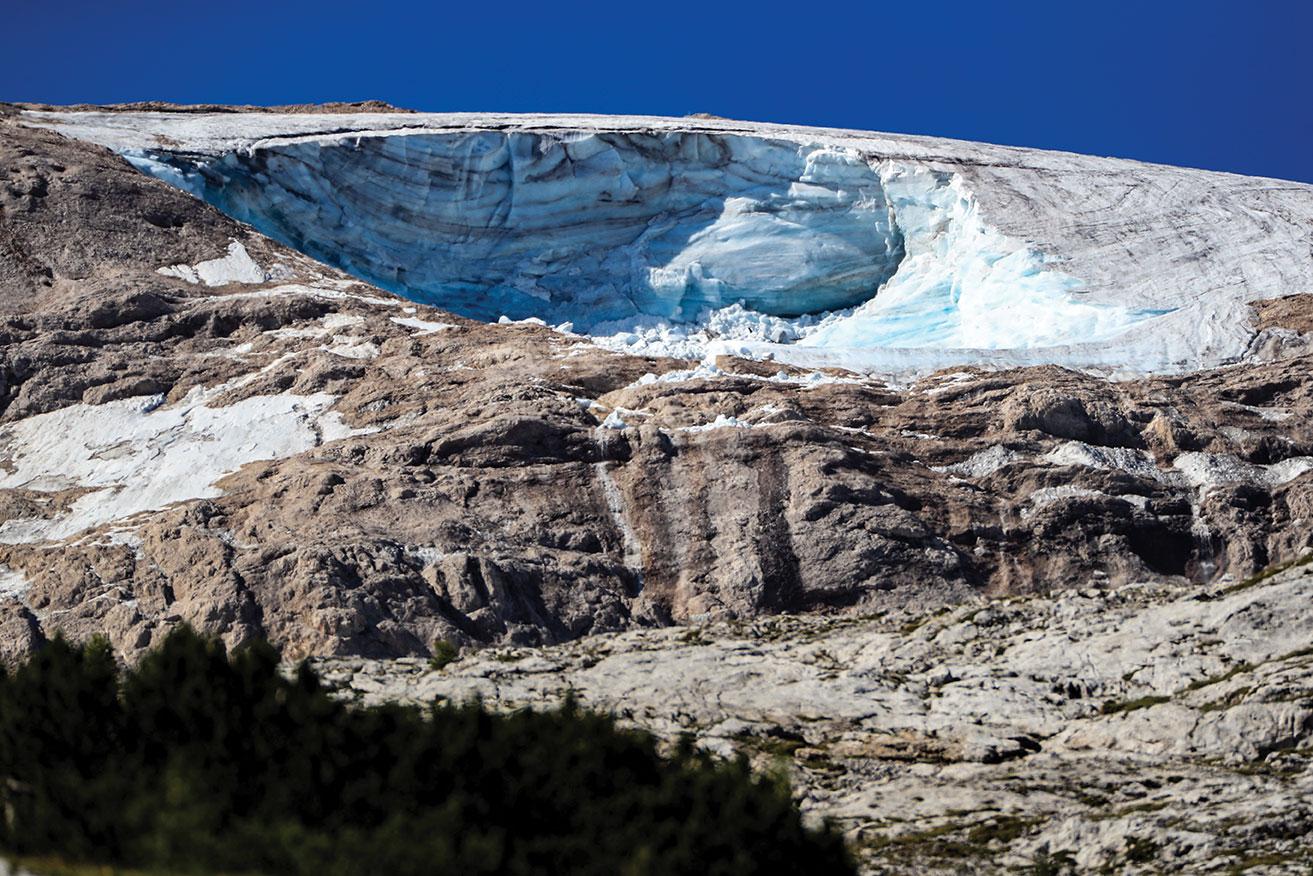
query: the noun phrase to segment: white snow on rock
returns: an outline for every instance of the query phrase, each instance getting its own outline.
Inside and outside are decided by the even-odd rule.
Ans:
[[[1060,466],[1071,465],[1102,469],[1120,470],[1133,475],[1153,480],[1167,480],[1166,474],[1156,466],[1151,455],[1144,451],[1129,448],[1107,447],[1097,447],[1078,441],[1067,441],[1048,453],[1043,458],[1046,462]]]
[[[1026,458],[1021,454],[1001,445],[994,445],[986,449],[978,452],[962,462],[946,466],[931,466],[932,470],[967,478],[983,478],[993,474],[1008,465]]]
[[[0,564],[0,601],[17,599],[21,599],[30,589],[30,584],[22,572]]]
[[[208,406],[227,386],[193,390],[183,399],[167,405],[163,396],[140,397],[95,405],[79,404],[24,419],[0,428],[0,445],[8,448],[12,469],[0,477],[0,488],[56,492],[77,487],[94,490],[76,499],[66,512],[51,519],[35,518],[9,520],[0,526],[0,544],[61,540],[92,527],[185,500],[222,495],[215,482],[252,461],[287,457],[327,441],[356,434],[328,409],[337,398],[331,394],[254,396],[227,406]]]
[[[182,264],[158,268],[157,272],[163,275],[177,277],[193,284],[203,284],[210,287],[224,286],[231,283],[256,284],[269,281],[269,274],[255,262],[241,243],[234,240],[229,244],[227,256],[200,262],[193,266]]]
[[[540,318],[594,336],[607,349],[699,359],[721,354],[769,358],[811,369],[838,368],[905,375],[969,363],[988,368],[1053,363],[1118,375],[1192,370],[1240,360],[1256,340],[1248,302],[1313,290],[1313,186],[1129,161],[922,137],[715,120],[570,115],[412,114],[319,115],[25,112],[23,120],[115,148],[144,170],[200,195],[261,230],[390,290],[477,318]]]
[[[1061,500],[1088,498],[1104,498],[1108,495],[1100,491],[1072,485],[1065,484],[1060,486],[1043,488],[1033,491],[1027,498],[1027,504],[1021,511],[1021,518],[1027,519],[1033,516],[1046,506]]]
[[[718,414],[713,421],[704,424],[679,428],[674,431],[694,433],[710,431],[725,428],[755,428],[754,424],[745,422],[735,417]]]
[[[1236,483],[1260,484],[1270,489],[1280,486],[1313,469],[1313,457],[1304,456],[1291,458],[1269,465],[1249,463],[1232,454],[1214,454],[1198,452],[1182,453],[1175,459],[1173,465],[1192,486],[1203,488]]]
[[[433,334],[446,329],[455,328],[454,324],[422,320],[416,317],[392,317],[391,321],[405,327],[416,329],[415,336],[423,336]]]
[[[363,360],[375,358],[381,354],[380,347],[367,339],[338,335],[333,337],[333,344],[321,347],[325,352],[345,358]]]

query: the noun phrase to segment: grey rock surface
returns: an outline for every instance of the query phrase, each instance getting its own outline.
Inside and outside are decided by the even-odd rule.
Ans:
[[[1306,873],[1313,854],[1313,570],[1307,560],[1265,579],[1224,588],[1134,586],[981,601],[947,611],[843,619],[785,616],[746,622],[602,635],[553,648],[492,648],[470,653],[439,670],[420,660],[315,659],[312,663],[338,695],[359,702],[464,702],[476,697],[496,709],[553,708],[566,696],[675,742],[686,735],[717,756],[747,755],[761,768],[787,774],[800,804],[812,817],[836,819],[856,842],[867,873],[1003,873],[1033,865],[1040,853],[1070,853],[1079,873]]]

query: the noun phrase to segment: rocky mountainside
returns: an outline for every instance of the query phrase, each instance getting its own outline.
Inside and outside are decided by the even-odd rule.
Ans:
[[[1134,585],[1113,589],[1071,589],[1045,596],[976,600],[954,609],[852,618],[787,617],[595,636],[548,649],[490,648],[435,670],[420,660],[316,659],[315,666],[342,697],[364,702],[464,701],[476,696],[498,709],[555,707],[569,691],[584,705],[612,712],[673,742],[685,737],[721,756],[747,755],[761,768],[786,774],[805,813],[837,819],[857,847],[866,872],[884,874],[1037,872],[1046,855],[1052,872],[1067,872],[1064,856],[1079,873],[1306,874],[1313,863],[1313,577],[1310,555],[1298,564],[1224,588]]]
[[[927,609],[990,595],[1042,593],[1067,587],[1233,580],[1309,547],[1313,503],[1307,298],[1296,284],[1227,286],[1226,302],[1248,290],[1260,304],[1245,317],[1243,354],[1228,367],[1114,381],[1051,364],[1005,370],[963,366],[919,377],[804,367],[712,349],[695,360],[620,352],[604,339],[529,319],[508,325],[473,321],[386,293],[264,237],[99,146],[67,138],[13,114],[0,120],[0,390],[0,565],[0,651],[14,657],[59,630],[80,638],[104,629],[129,656],[182,620],[221,634],[231,644],[264,635],[291,655],[423,656],[438,637],[464,644],[551,644],[593,633],[801,612],[854,616],[905,606]],[[1247,260],[1281,266],[1258,276],[1294,278],[1309,252],[1290,248],[1283,230],[1268,256],[1251,241]],[[1280,197],[1313,210],[1313,188],[1284,183]],[[1282,228],[1307,229],[1288,208]]]
[[[691,119],[416,115],[373,104],[267,111],[154,105],[106,109],[0,106],[0,658],[12,660],[59,632],[81,640],[103,631],[130,661],[182,621],[238,643],[267,637],[290,659],[310,656],[341,696],[370,701],[480,698],[500,708],[549,707],[569,692],[634,724],[788,775],[806,812],[842,823],[870,873],[1306,873],[1313,862],[1313,566],[1313,389],[1313,187],[1103,159],[920,138]],[[435,670],[428,659],[439,639],[461,659]]]

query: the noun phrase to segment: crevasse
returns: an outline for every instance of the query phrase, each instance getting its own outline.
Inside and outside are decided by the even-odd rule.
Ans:
[[[872,163],[852,149],[733,134],[676,131],[634,132],[419,131],[269,140],[217,157],[155,151],[127,155],[137,166],[189,190],[272,237],[386,289],[477,319],[535,317],[606,333],[641,326],[693,323],[729,336],[823,347],[1027,348],[1101,339],[1155,314],[1080,302],[1080,281],[1046,265],[1043,256],[991,229],[953,175],[890,162]]]

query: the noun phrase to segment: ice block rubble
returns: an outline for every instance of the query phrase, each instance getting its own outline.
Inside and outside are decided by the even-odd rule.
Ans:
[[[685,356],[731,353],[817,367],[836,365],[870,372],[924,370],[964,363],[1002,366],[1048,362],[1117,373],[1184,371],[1238,360],[1255,341],[1247,302],[1313,290],[1313,186],[1068,154],[935,139],[698,119],[537,115],[25,113],[26,120],[116,149],[141,169],[168,180],[286,244],[396,293],[477,319],[541,319],[633,352]]]

